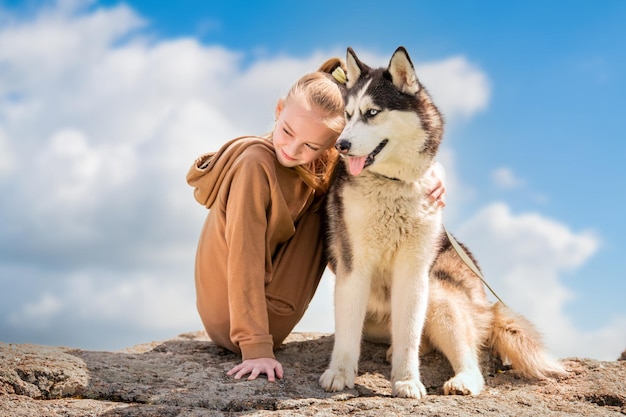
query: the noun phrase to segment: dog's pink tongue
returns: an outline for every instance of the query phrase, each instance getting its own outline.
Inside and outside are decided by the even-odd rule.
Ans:
[[[349,157],[349,163],[350,173],[355,176],[360,174],[364,167],[367,156],[364,156],[360,157]]]

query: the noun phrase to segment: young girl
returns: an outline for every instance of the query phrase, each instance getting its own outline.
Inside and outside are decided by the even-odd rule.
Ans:
[[[277,101],[275,129],[268,135],[236,138],[225,144],[218,152],[203,155],[196,160],[187,175],[187,181],[193,187],[196,200],[210,209],[201,233],[196,257],[195,278],[198,310],[207,333],[214,343],[242,355],[242,362],[227,373],[238,379],[250,373],[249,379],[254,379],[260,374],[266,374],[269,381],[283,377],[283,369],[273,354],[302,317],[311,300],[326,266],[323,248],[319,206],[321,198],[328,189],[332,171],[339,157],[333,146],[344,126],[343,93],[345,78],[341,60],[334,58],[326,61],[318,71],[304,76],[293,85],[285,98]],[[430,199],[443,205],[442,170],[434,170],[439,182]]]

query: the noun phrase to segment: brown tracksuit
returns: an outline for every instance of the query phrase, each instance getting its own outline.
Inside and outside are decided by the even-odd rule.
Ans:
[[[218,152],[203,155],[196,160],[187,174],[187,182],[195,188],[194,195],[198,202],[210,209],[201,233],[196,258],[195,278],[198,310],[208,335],[214,342],[235,352],[241,352],[243,360],[263,357],[274,358],[273,350],[279,347],[301,318],[313,296],[326,265],[323,253],[320,225],[320,213],[313,208],[315,193],[292,168],[286,168],[277,161],[271,140],[259,137],[242,137],[228,142]]]

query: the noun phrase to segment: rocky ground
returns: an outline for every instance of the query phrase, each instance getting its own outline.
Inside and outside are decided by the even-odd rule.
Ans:
[[[338,393],[325,393],[316,382],[327,365],[333,342],[333,336],[316,334],[292,334],[277,356],[285,368],[285,378],[272,384],[263,378],[252,381],[235,381],[224,373],[238,362],[238,357],[212,344],[201,331],[116,352],[87,351],[61,347],[30,345],[0,344],[0,416],[160,416],[370,416],[374,417],[393,416],[622,416],[626,415],[626,361],[602,362],[588,359],[570,358],[563,361],[570,375],[559,380],[535,381],[518,378],[513,371],[503,370],[497,360],[484,357],[485,391],[476,397],[443,396],[441,385],[453,374],[446,360],[437,354],[430,354],[422,359],[422,378],[430,394],[423,400],[398,399],[390,396],[389,367],[385,360],[386,347],[364,342],[356,388]]]

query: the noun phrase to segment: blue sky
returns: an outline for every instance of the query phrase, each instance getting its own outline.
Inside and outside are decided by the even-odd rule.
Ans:
[[[162,1],[64,1],[0,1],[0,322],[0,341],[66,345],[94,349],[116,349],[201,328],[194,309],[193,260],[197,238],[206,211],[195,203],[183,177],[194,158],[237,135],[263,133],[271,123],[275,103],[293,81],[331,56],[344,56],[349,45],[369,64],[384,65],[398,45],[407,47],[421,79],[442,109],[448,125],[440,158],[448,174],[447,226],[475,252],[491,285],[508,304],[538,325],[554,355],[615,359],[626,346],[626,279],[623,267],[625,226],[622,184],[626,176],[626,119],[622,99],[626,90],[626,1],[476,1],[318,2]],[[309,313],[297,330],[332,332],[332,274],[326,274]]]

